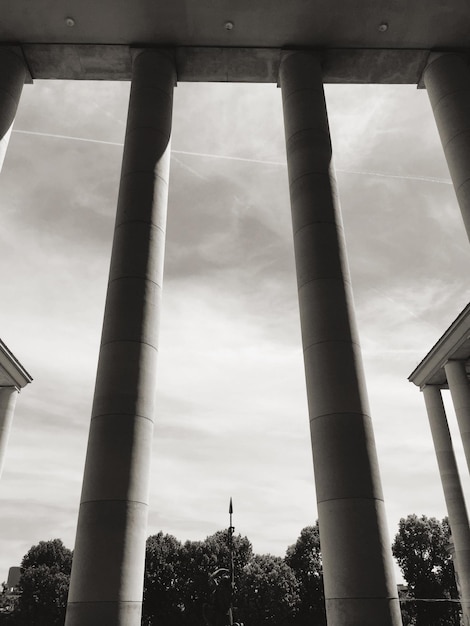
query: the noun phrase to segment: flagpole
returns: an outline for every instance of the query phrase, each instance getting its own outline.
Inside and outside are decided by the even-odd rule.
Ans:
[[[230,498],[229,509],[229,523],[228,536],[229,548],[230,560],[229,564],[230,568],[230,605],[228,613],[229,621],[229,626],[233,626],[233,596],[235,584],[234,579],[234,566],[233,543],[233,536],[235,528],[232,524],[232,520],[233,508],[232,498]]]

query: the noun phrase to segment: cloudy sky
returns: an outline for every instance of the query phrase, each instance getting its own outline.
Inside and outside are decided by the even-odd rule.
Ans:
[[[273,85],[185,84],[175,90],[173,147],[158,381],[158,406],[153,455],[149,533],[168,532],[181,539],[201,539],[228,524],[228,498],[233,495],[236,531],[248,536],[257,551],[283,555],[303,527],[316,521],[316,512],[292,245],[280,91]],[[126,117],[129,84],[39,81],[25,87],[0,182],[0,267],[1,281],[0,336],[35,379],[19,397],[0,489],[0,582],[35,542],[58,537],[73,548],[102,319]],[[391,535],[395,533],[399,517],[412,513],[444,517],[445,507],[422,396],[406,378],[469,300],[468,269],[470,251],[425,92],[410,86],[327,86],[326,92],[360,332]],[[463,459],[451,408],[448,413],[459,457]]]

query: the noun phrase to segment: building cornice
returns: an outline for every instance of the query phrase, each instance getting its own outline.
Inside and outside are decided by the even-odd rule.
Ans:
[[[426,385],[436,385],[442,388],[447,388],[447,380],[444,369],[445,364],[450,360],[458,360],[467,361],[470,357],[470,302],[445,332],[411,374],[408,378],[409,381],[422,388]]]
[[[20,390],[33,380],[31,376],[5,344],[0,339],[0,386],[13,386]]]

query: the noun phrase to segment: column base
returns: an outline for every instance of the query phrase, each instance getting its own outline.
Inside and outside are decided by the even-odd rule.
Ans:
[[[113,624],[113,626],[133,626],[141,621],[142,606],[141,602],[80,602],[78,603],[69,603],[67,609],[67,626],[103,626]]]
[[[334,599],[326,600],[326,607],[328,618],[328,624],[335,626],[377,626],[387,624],[401,624],[401,616],[399,600],[395,598],[386,599],[380,598],[363,598],[353,599]]]

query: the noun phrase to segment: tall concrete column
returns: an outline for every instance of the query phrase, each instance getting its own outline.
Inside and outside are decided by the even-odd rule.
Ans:
[[[146,50],[134,58],[130,99],[113,248],[98,368],[66,620],[66,626],[140,626],[147,524],[148,488],[155,401],[157,339],[163,266],[169,170],[172,99],[176,75],[171,56],[155,50]]]
[[[23,60],[13,51],[7,47],[0,47],[0,172],[2,168],[7,148],[10,135],[26,76],[26,69]]]
[[[396,626],[402,624],[385,516],[382,491],[358,337],[340,211],[332,162],[332,154],[320,64],[315,56],[305,52],[286,52],[281,60],[280,81],[282,91],[301,323],[323,564],[328,626]]]
[[[454,546],[454,564],[457,572],[460,588],[463,618],[465,626],[470,626],[470,531],[469,520],[448,424],[440,390],[437,386],[426,385],[423,390],[424,397],[443,489]]]
[[[470,472],[470,384],[466,372],[464,361],[452,360],[446,363],[444,367],[460,432],[465,455],[468,467]]]
[[[17,388],[13,386],[7,387],[0,387],[0,478],[3,470],[6,449],[13,420],[14,411],[18,394]]]
[[[9,140],[26,75],[26,68],[21,58],[9,48],[0,46],[0,171],[1,171],[5,157]],[[18,391],[15,386],[0,387],[0,478],[3,470],[5,453],[13,418]],[[4,351],[0,348],[0,353]]]
[[[457,54],[453,53],[433,53],[423,75],[423,80],[428,93],[456,194],[469,240],[470,238],[470,69],[465,59]]]

